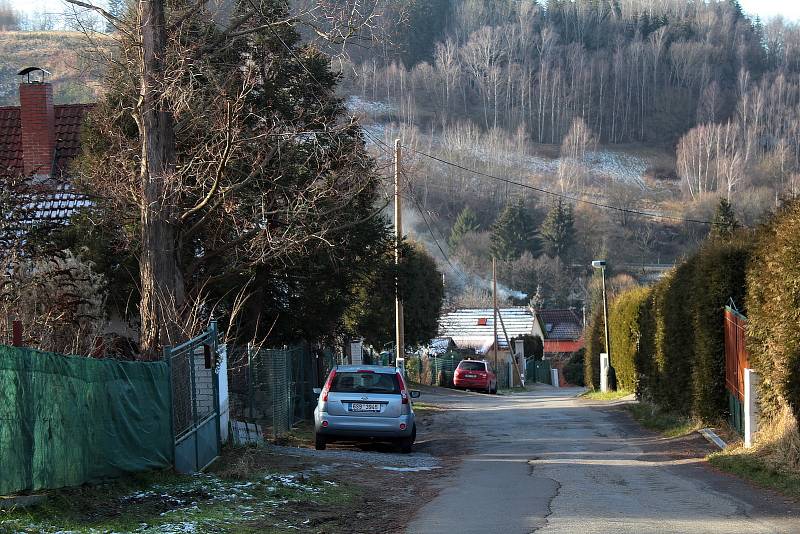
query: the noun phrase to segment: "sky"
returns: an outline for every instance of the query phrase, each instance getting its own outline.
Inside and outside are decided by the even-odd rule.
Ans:
[[[788,20],[800,21],[800,0],[739,0],[746,13],[752,16],[758,16],[765,21],[780,14]],[[46,12],[55,13],[61,13],[68,9],[62,0],[10,0],[16,10],[28,13]],[[104,4],[106,0],[98,0],[99,3]]]

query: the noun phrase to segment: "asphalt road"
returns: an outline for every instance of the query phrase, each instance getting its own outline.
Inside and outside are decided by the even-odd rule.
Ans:
[[[576,399],[577,390],[543,388],[509,397],[462,393],[427,396],[424,400],[453,409],[451,424],[463,424],[469,436],[471,452],[451,474],[439,479],[440,494],[417,512],[408,529],[409,534],[448,533],[659,533],[800,533],[800,508],[776,495],[756,489],[733,477],[716,472],[705,463],[690,456],[674,455],[667,440],[642,430],[621,411]]]

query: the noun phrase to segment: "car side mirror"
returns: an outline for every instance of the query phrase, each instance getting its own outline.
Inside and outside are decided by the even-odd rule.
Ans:
[[[418,398],[421,396],[421,392],[418,390],[411,390],[410,393],[411,398]]]
[[[322,390],[321,388],[313,388],[313,393],[316,395],[320,395]]]

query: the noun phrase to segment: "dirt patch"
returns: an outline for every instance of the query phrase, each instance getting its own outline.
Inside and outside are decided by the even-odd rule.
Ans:
[[[308,427],[299,428],[285,443],[296,447],[294,452],[289,448],[249,447],[228,450],[214,468],[214,472],[224,478],[248,479],[254,472],[299,473],[305,477],[341,488],[341,499],[287,503],[278,510],[268,526],[264,521],[241,523],[246,528],[278,528],[284,520],[293,526],[293,531],[331,534],[348,533],[402,533],[407,523],[419,508],[434,498],[438,490],[435,481],[450,471],[467,451],[465,435],[458,422],[456,414],[437,404],[433,400],[417,413],[418,437],[412,456],[398,455],[396,446],[382,443],[357,443],[339,442],[330,444],[327,451],[315,453]],[[434,458],[435,467],[427,465]],[[425,465],[418,468],[412,467],[418,463]]]

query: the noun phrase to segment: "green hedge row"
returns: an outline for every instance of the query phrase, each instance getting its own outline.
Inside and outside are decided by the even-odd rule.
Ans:
[[[728,241],[717,239],[707,241],[697,254],[685,261],[653,287],[632,289],[616,297],[611,303],[609,314],[612,365],[616,374],[618,388],[634,391],[637,395],[671,411],[711,421],[722,419],[727,409],[727,400],[724,384],[724,309],[731,299],[738,303],[744,302],[746,269],[753,247],[752,239],[744,235]],[[598,361],[602,346],[603,319],[602,312],[593,319],[587,342],[586,365]],[[592,380],[591,388],[599,386],[599,371],[593,371]],[[591,341],[596,329],[601,334],[599,343]]]
[[[649,344],[647,338],[652,338],[652,328],[648,328],[651,322],[650,301],[650,290],[646,288],[637,288],[624,293],[614,300],[609,312],[610,340],[612,351],[612,365],[615,369],[618,389],[640,392],[640,376],[643,371],[641,349],[646,349]],[[646,332],[644,338],[641,332]]]
[[[747,275],[748,345],[752,365],[761,376],[761,412],[768,418],[773,418],[786,404],[791,408],[796,418],[800,415],[800,200],[789,203],[770,221],[759,229],[755,254]]]
[[[600,390],[600,354],[605,352],[604,325],[603,320],[603,309],[599,305],[594,312],[587,330],[586,337],[586,345],[584,355],[584,384],[591,389]]]

